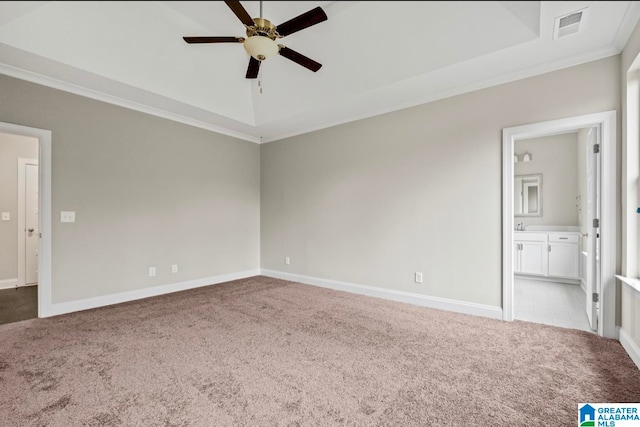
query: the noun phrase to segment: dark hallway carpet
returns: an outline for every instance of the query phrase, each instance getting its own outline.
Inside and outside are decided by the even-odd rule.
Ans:
[[[38,313],[37,306],[37,286],[29,286],[0,290],[0,324],[11,323],[37,317]]]

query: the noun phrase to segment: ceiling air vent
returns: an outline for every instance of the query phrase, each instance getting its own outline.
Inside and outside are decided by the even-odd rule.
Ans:
[[[555,21],[553,39],[556,39],[577,33],[585,23],[588,8],[584,8],[584,9],[567,14],[556,18]]]

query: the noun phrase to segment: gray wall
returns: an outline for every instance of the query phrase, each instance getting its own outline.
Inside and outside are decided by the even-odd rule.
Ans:
[[[0,221],[0,281],[17,279],[18,270],[17,266],[18,260],[17,246],[18,200],[17,188],[18,178],[18,158],[38,159],[38,140],[34,138],[0,133],[0,212],[10,212],[10,221]]]
[[[614,56],[597,61],[371,118],[261,145],[261,268],[496,306],[501,306],[501,137],[503,128],[620,108],[620,56]],[[412,274],[417,271],[424,272],[424,284],[414,284]],[[291,257],[291,265],[285,265],[284,256]]]
[[[516,141],[514,145],[516,153],[521,154],[528,151],[532,157],[530,162],[519,162],[514,164],[514,175],[542,174],[542,217],[515,217],[515,223],[522,222],[526,225],[577,226],[579,221],[576,200],[578,192],[577,133],[570,133]]]
[[[52,200],[53,222],[52,251],[54,303],[105,295],[153,286],[238,272],[259,268],[260,185],[260,150],[258,145],[31,83],[0,75],[0,121],[52,130]],[[76,211],[76,223],[60,223],[60,211]],[[148,266],[157,266],[157,277],[148,277]],[[179,264],[179,272],[171,274],[171,264]]]
[[[0,121],[53,130],[53,302],[61,302],[258,268],[263,268],[497,306],[501,304],[501,130],[506,127],[620,108],[620,56],[614,57],[271,143],[261,146],[0,75]],[[76,210],[76,224],[60,224],[60,210]],[[413,284],[414,271],[424,272],[424,284]],[[146,273],[149,265],[158,266],[158,276],[150,279]],[[180,273],[170,274],[170,264],[180,264]],[[284,265],[284,256],[291,256],[291,265]]]

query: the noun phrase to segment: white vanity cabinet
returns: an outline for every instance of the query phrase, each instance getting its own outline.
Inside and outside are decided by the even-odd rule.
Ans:
[[[579,233],[549,233],[548,260],[548,276],[560,277],[576,279],[580,279],[580,268]]]
[[[519,274],[546,275],[548,270],[547,241],[547,234],[543,233],[532,233],[525,232],[521,233],[515,233],[514,273]]]
[[[514,274],[520,274],[555,278],[580,279],[579,256],[579,245],[580,233],[574,232],[516,232],[514,234]]]

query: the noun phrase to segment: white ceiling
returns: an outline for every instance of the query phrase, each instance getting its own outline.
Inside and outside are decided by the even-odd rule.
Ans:
[[[324,65],[316,74],[280,56],[266,59],[261,65],[262,94],[257,81],[244,78],[249,58],[241,44],[186,44],[181,36],[245,36],[243,25],[222,1],[13,2],[4,1],[0,3],[0,73],[36,82],[256,142],[266,142],[574,65],[620,53],[640,16],[640,5],[635,1],[406,1],[264,1],[262,15],[277,25],[318,5],[324,9],[329,19],[278,41]],[[557,40],[552,38],[555,17],[588,7],[580,32]],[[241,1],[250,16],[259,17],[259,1]]]

